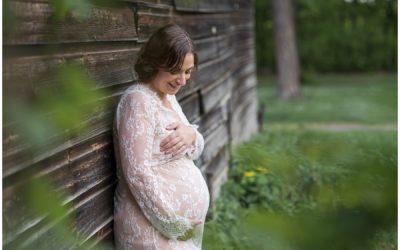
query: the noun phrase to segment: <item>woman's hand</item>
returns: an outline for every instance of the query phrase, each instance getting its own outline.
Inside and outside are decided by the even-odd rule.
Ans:
[[[203,222],[200,220],[196,220],[192,221],[192,228],[186,231],[184,235],[178,237],[177,239],[181,241],[184,241],[188,240],[194,236],[194,231],[197,225],[201,224]]]
[[[196,137],[196,133],[194,128],[178,122],[174,122],[166,127],[167,130],[176,130],[162,140],[160,144],[160,151],[166,154],[170,154],[175,155],[179,154],[183,152],[192,144],[193,144]]]

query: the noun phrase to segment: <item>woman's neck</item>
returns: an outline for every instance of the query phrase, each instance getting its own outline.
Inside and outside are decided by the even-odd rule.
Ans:
[[[149,86],[151,90],[155,92],[158,97],[159,97],[162,102],[166,102],[167,100],[167,94],[164,93],[160,91],[156,88],[154,86],[152,83],[148,83]]]

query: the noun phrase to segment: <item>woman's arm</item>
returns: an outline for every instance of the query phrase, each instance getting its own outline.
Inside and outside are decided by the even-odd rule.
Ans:
[[[149,99],[143,94],[139,92],[133,92],[123,98],[117,112],[117,128],[118,132],[120,161],[123,176],[127,183],[131,192],[137,201],[146,218],[164,235],[169,238],[178,239],[183,236],[189,231],[193,229],[195,223],[184,217],[177,214],[171,203],[160,190],[159,186],[159,180],[150,166],[155,127],[155,108]]]

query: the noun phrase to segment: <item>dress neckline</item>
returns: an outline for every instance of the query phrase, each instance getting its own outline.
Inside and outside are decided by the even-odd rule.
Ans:
[[[154,89],[151,88],[149,84],[141,82],[136,84],[139,85],[145,88],[150,94],[151,95],[156,99],[158,104],[164,109],[170,112],[176,112],[173,106],[172,101],[172,95],[166,94],[167,99],[169,102],[171,106],[171,108],[166,107],[163,103],[162,99],[159,96]]]

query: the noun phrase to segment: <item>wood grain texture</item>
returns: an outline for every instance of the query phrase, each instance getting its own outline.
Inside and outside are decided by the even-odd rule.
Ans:
[[[138,45],[130,44],[106,46],[89,47],[85,46],[65,47],[59,48],[60,53],[42,53],[30,56],[11,56],[5,59],[4,68],[4,91],[10,95],[30,101],[34,101],[35,96],[42,88],[57,87],[59,80],[54,72],[62,65],[66,63],[73,63],[81,65],[87,69],[87,75],[96,82],[98,88],[102,88],[135,81],[136,77],[133,70],[133,66],[139,49]]]
[[[151,34],[159,28],[171,22],[172,22],[172,6],[161,4],[154,4],[143,2],[139,2],[135,8],[138,17],[136,26],[138,34],[139,42],[143,42],[147,41]]]
[[[8,45],[23,44],[54,44],[59,43],[82,42],[137,40],[137,36],[134,23],[135,19],[134,12],[129,5],[124,5],[113,8],[105,7],[92,6],[87,16],[81,17],[74,11],[68,13],[62,21],[53,21],[54,9],[50,3],[41,1],[31,2],[9,1],[11,11],[15,16],[17,21],[16,25],[12,28],[10,34],[5,35],[4,44]]]
[[[230,12],[234,10],[239,8],[237,1],[233,0],[200,0],[202,1],[194,0],[174,0],[174,2],[176,10],[184,12],[186,12],[184,11],[191,12],[212,13],[217,12]]]
[[[219,151],[228,144],[229,140],[228,124],[227,123],[223,123],[219,126],[211,133],[205,138],[205,145],[204,150],[201,157],[203,165],[205,165],[209,164]]]
[[[220,191],[221,187],[227,179],[228,175],[229,163],[229,152],[227,148],[222,148],[217,154],[214,158],[206,167],[206,174],[208,181],[208,185],[210,192],[211,204],[213,205]]]

